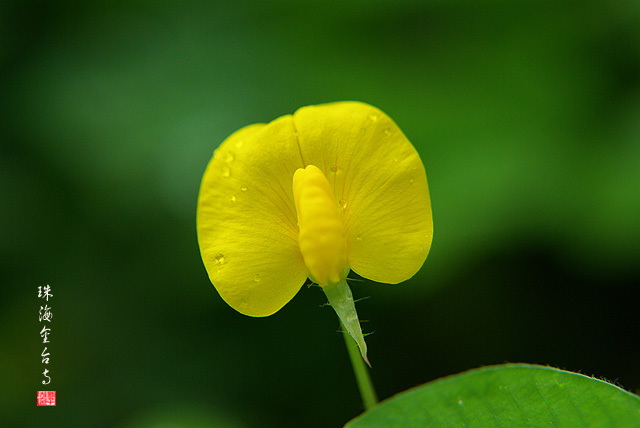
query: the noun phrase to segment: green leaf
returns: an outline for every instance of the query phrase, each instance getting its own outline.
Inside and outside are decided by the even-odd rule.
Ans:
[[[582,375],[546,367],[521,364],[508,364],[477,369],[434,381],[399,394],[381,403],[348,423],[344,428],[407,427],[464,427],[469,428],[558,427],[577,428],[588,427],[609,428],[640,428],[640,398],[612,384]]]

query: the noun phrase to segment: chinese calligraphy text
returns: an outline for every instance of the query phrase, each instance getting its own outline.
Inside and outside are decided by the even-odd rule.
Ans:
[[[42,327],[40,333],[42,340],[42,344],[46,344],[50,343],[50,336],[52,330],[50,326],[52,321],[53,315],[52,307],[48,306],[49,300],[53,296],[50,284],[45,286],[38,286],[38,298],[45,301],[40,307],[39,312],[39,321]],[[37,391],[37,406],[56,406],[56,391]],[[41,353],[42,360],[41,361],[45,366],[44,370],[42,373],[43,377],[42,384],[48,386],[51,382],[48,366],[50,361],[50,353],[45,345]]]

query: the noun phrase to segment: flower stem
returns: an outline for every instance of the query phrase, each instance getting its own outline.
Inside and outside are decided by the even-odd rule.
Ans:
[[[354,372],[365,410],[369,410],[376,405],[378,401],[376,393],[367,368],[361,356],[356,343],[350,335],[345,330],[341,322],[341,328],[345,342],[346,347],[351,361]]]

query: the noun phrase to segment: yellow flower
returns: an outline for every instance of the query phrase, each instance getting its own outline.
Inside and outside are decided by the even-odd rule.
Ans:
[[[227,138],[214,153],[202,179],[197,208],[197,228],[200,251],[210,279],[224,300],[237,311],[250,316],[267,316],[273,314],[291,300],[308,278],[320,285],[343,323],[358,344],[366,361],[366,349],[346,276],[350,270],[373,281],[396,284],[413,276],[423,264],[431,244],[433,227],[426,175],[418,153],[393,121],[377,108],[359,102],[339,102],[301,108],[292,115],[285,115],[267,124],[255,124],[240,129]]]

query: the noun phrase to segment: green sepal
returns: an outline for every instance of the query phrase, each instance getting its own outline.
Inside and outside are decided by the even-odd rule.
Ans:
[[[360,352],[364,361],[370,366],[367,356],[367,348],[361,328],[351,290],[347,283],[346,278],[342,278],[340,282],[321,287],[325,293],[330,305],[333,307],[343,325],[359,347]]]

